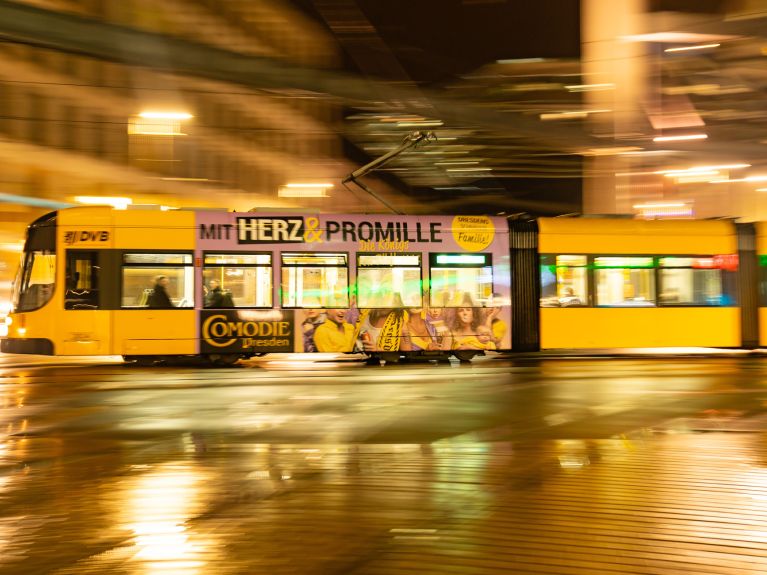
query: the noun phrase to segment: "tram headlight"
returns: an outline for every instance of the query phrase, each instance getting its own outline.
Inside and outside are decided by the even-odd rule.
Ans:
[[[26,328],[22,327],[17,328],[17,332],[20,337],[24,337],[25,336],[27,331]]]
[[[6,316],[4,319],[4,324],[7,326],[11,326],[13,322],[13,318],[10,316]]]

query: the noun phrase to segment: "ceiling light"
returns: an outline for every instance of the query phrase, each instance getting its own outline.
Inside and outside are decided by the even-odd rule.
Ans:
[[[604,90],[611,90],[615,88],[615,84],[611,83],[598,83],[596,84],[567,85],[564,85],[566,89],[571,92],[599,91]]]
[[[580,152],[581,155],[588,156],[601,156],[625,154],[631,152],[636,152],[643,149],[642,148],[633,146],[620,146],[616,147],[593,148]]]
[[[313,198],[328,197],[327,190],[333,187],[333,183],[289,183],[278,188],[278,197],[303,198]]]
[[[146,119],[155,119],[178,120],[185,120],[190,119],[193,117],[191,114],[184,112],[172,112],[150,111],[145,111],[138,114],[139,117]]]
[[[664,208],[681,207],[685,207],[687,204],[680,202],[669,202],[667,203],[650,203],[633,205],[632,207],[635,209],[645,209]]]
[[[77,203],[89,205],[111,206],[116,209],[127,209],[127,206],[131,205],[133,202],[131,198],[124,197],[90,196],[75,196],[74,199]]]
[[[688,134],[686,135],[668,136],[664,136],[654,137],[652,141],[656,142],[680,141],[693,140],[698,140],[707,139],[707,134]]]
[[[669,43],[684,44],[682,43],[698,44],[702,42],[715,42],[735,38],[735,36],[729,35],[723,35],[705,34],[682,32],[659,32],[653,33],[623,36],[620,39],[624,41],[635,42],[648,42]]]
[[[664,50],[664,52],[676,52],[696,50],[714,48],[721,46],[719,43],[713,43],[711,44],[705,44],[690,46],[670,48]]]
[[[710,171],[735,169],[739,169],[751,167],[751,164],[740,163],[742,164],[715,165],[709,166],[701,166],[682,169],[662,170],[653,173],[671,176],[674,175],[698,174]]]

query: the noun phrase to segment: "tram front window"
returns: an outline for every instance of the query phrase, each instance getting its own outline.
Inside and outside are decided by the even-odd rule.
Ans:
[[[36,310],[46,304],[52,298],[55,278],[55,269],[56,257],[55,253],[46,251],[32,251],[24,254],[21,269],[15,285],[14,298],[14,308],[16,312]]]
[[[20,268],[14,285],[13,300],[14,312],[31,311],[42,307],[51,299],[54,289],[56,262],[56,212],[52,212],[38,219],[28,227],[25,246]]]

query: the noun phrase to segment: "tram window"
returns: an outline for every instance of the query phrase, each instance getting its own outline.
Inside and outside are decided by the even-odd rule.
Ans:
[[[392,308],[399,307],[420,308],[422,304],[421,281],[422,276],[421,267],[421,255],[412,253],[398,254],[359,253],[357,259],[357,304],[359,308]]]
[[[723,305],[725,300],[723,290],[722,273],[719,262],[713,257],[682,258],[678,257],[663,257],[658,260],[660,268],[658,301],[660,305],[681,305],[712,306]]]
[[[99,295],[99,274],[98,251],[67,250],[66,257],[64,307],[69,310],[81,310],[96,309],[100,308]]]
[[[348,275],[348,255],[343,253],[282,253],[281,258],[281,295],[282,306],[288,308],[349,308]]]
[[[654,261],[653,257],[596,257],[594,260],[597,302],[597,306],[634,307],[650,307],[655,306]]]
[[[443,254],[430,254],[430,306],[435,307],[461,307],[466,305],[465,300],[468,296],[474,306],[484,306],[491,300],[493,279],[492,275],[491,254]]]
[[[272,255],[268,253],[254,253],[216,254],[206,253],[204,257],[203,278],[204,285],[210,287],[211,280],[215,280],[223,291],[231,295],[233,307],[272,307]]]
[[[147,308],[148,299],[151,294],[157,276],[166,276],[169,280],[167,291],[175,308],[190,308],[194,306],[194,271],[192,253],[127,253],[123,256],[122,279],[122,308]]]
[[[545,307],[574,307],[586,305],[588,301],[587,256],[583,255],[541,255],[541,293],[540,306]]]
[[[56,254],[48,251],[30,251],[25,253],[19,277],[18,290],[14,295],[15,311],[30,311],[40,308],[52,298],[55,279]]]

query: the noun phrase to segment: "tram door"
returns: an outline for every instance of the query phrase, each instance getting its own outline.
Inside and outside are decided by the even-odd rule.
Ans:
[[[59,353],[66,355],[108,354],[110,346],[109,311],[103,309],[102,294],[100,290],[101,268],[99,250],[67,250],[65,262],[64,295],[63,317],[60,325],[57,349]]]

